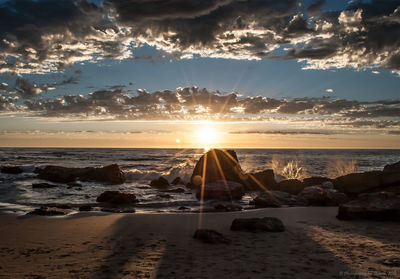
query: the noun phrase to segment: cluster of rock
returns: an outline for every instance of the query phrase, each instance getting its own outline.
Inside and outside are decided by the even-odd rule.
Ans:
[[[117,164],[113,164],[108,166],[97,168],[93,167],[77,168],[72,168],[57,166],[46,166],[43,168],[37,168],[33,171],[38,174],[38,178],[53,182],[64,183],[68,183],[76,181],[78,179],[81,181],[90,181],[105,182],[113,184],[121,184],[125,182],[125,178],[124,174]]]

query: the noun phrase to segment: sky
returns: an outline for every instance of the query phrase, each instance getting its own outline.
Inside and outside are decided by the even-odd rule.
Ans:
[[[400,148],[400,0],[373,0],[367,1],[329,0],[325,1],[297,0],[204,0],[200,1],[174,0],[159,1],[153,0],[28,0],[0,1],[0,147],[156,147],[317,148]]]

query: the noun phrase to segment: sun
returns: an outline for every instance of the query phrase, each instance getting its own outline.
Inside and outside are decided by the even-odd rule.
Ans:
[[[212,124],[204,124],[199,126],[196,130],[194,135],[196,143],[197,143],[206,150],[209,150],[211,147],[216,145],[218,141],[218,132]]]

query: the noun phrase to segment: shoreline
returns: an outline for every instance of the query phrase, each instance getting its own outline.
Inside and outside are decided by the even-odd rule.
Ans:
[[[390,275],[384,278],[397,278],[400,274],[400,267],[386,266],[382,261],[398,256],[400,252],[399,224],[394,222],[356,221],[349,222],[336,220],[337,207],[290,207],[259,209],[249,211],[199,214],[163,213],[108,214],[103,212],[99,214],[91,212],[58,217],[24,216],[19,217],[7,214],[0,214],[0,278],[203,278],[253,278],[354,278],[354,274],[381,275],[385,272]],[[262,217],[268,216],[280,218],[286,227],[286,231],[281,233],[262,233],[234,232],[229,229],[233,218]],[[195,231],[201,223],[200,228],[214,229],[223,234],[233,242],[229,245],[215,245],[203,243],[192,238]]]

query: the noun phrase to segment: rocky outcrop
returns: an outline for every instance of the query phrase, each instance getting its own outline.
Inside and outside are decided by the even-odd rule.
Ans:
[[[244,184],[246,188],[246,190],[264,190],[268,189],[268,190],[272,189],[277,186],[275,185],[277,184],[275,180],[274,173],[273,169],[269,169],[264,171],[253,173],[248,173],[245,175],[246,179]]]
[[[332,182],[332,179],[326,177],[318,176],[312,176],[314,177],[310,177],[303,179],[303,183],[304,187],[314,186],[317,185],[321,185],[325,182]]]
[[[300,193],[305,187],[303,183],[299,180],[295,179],[290,179],[286,180],[283,180],[278,183],[277,184],[274,190],[276,190],[289,193],[293,195],[296,195]]]
[[[250,202],[250,205],[254,205],[259,208],[270,207],[293,206],[307,206],[308,204],[307,200],[304,198],[300,196],[290,194],[285,192],[277,191],[268,191],[270,192],[265,192],[261,193]]]
[[[262,218],[244,218],[234,219],[231,225],[231,230],[236,231],[240,231],[261,232],[281,232],[285,231],[285,228],[281,220],[277,218],[273,217],[266,217]]]
[[[3,173],[12,174],[18,174],[23,173],[23,169],[17,166],[4,166],[1,168],[1,172]]]
[[[353,196],[361,193],[372,192],[387,191],[386,188],[396,186],[400,187],[400,172],[396,172],[394,167],[387,168],[386,166],[387,171],[371,171],[360,173],[354,173],[343,176],[337,178],[333,181],[335,189],[339,191]]]
[[[327,189],[320,186],[310,186],[303,189],[303,191],[299,193],[299,196],[305,198],[309,205],[320,206],[336,206],[348,202],[349,198],[345,194],[338,191],[334,189]]]
[[[150,182],[150,186],[156,188],[161,189],[165,189],[169,187],[169,183],[168,180],[161,176],[157,179],[155,179]]]
[[[384,167],[383,171],[386,172],[395,172],[400,173],[400,161],[398,162],[393,164],[389,164]]]
[[[244,190],[242,184],[230,181],[221,180],[209,183],[204,185],[204,190],[202,187],[198,187],[196,191],[196,195],[197,199],[201,199],[230,200],[241,199],[244,194]]]
[[[243,184],[246,178],[242,171],[237,158],[235,151],[229,150],[211,149],[202,156],[196,164],[191,177],[191,183],[198,186],[202,184],[203,178],[205,184],[211,183],[224,180]]]
[[[358,199],[349,202],[341,205],[339,207],[337,218],[343,220],[365,219],[383,221],[400,221],[400,195],[394,193],[384,192],[377,192],[375,193],[368,193],[359,195]]]
[[[222,234],[214,230],[206,229],[197,229],[195,232],[193,237],[205,243],[214,244],[229,244],[231,241]]]
[[[97,202],[101,202],[108,203],[115,205],[126,205],[135,203],[138,201],[135,194],[131,193],[124,193],[117,191],[104,191],[96,200]]]
[[[89,205],[83,205],[79,207],[79,211],[91,211],[92,209],[93,208]]]
[[[54,182],[65,183],[73,182],[77,179],[84,181],[90,181],[107,182],[113,184],[121,184],[125,182],[125,178],[124,174],[116,163],[108,166],[97,168],[92,167],[80,168],[71,168],[56,166],[47,166],[43,168],[36,168],[34,172],[38,174],[38,178]]]
[[[184,193],[185,191],[185,189],[179,187],[175,188],[166,190],[161,191],[163,192],[170,193]]]

